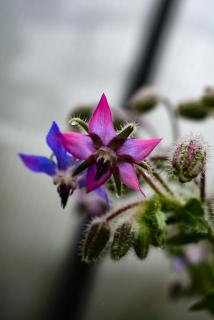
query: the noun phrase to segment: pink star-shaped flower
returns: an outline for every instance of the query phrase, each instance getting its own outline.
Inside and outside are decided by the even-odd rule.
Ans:
[[[128,187],[142,192],[135,170],[135,164],[141,163],[152,151],[159,143],[161,139],[143,139],[119,138],[118,134],[115,130],[112,119],[112,114],[105,95],[103,94],[97,107],[89,121],[87,135],[75,132],[68,132],[61,134],[61,141],[65,149],[78,159],[83,160],[88,160],[89,165],[87,169],[87,193],[101,186],[110,178],[113,173]]]

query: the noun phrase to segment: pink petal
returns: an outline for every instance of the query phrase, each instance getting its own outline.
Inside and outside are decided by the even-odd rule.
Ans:
[[[127,155],[131,157],[137,163],[139,163],[145,159],[153,150],[156,146],[160,143],[161,139],[143,139],[145,140],[139,139],[127,139],[125,143],[118,149],[117,154],[120,155]]]
[[[142,190],[140,185],[135,171],[133,165],[127,162],[121,162],[117,164],[119,171],[120,178],[122,182],[123,183],[130,188],[139,191],[145,196]]]
[[[92,140],[88,135],[84,135],[80,133],[72,132],[68,132],[60,134],[60,140],[65,149],[75,157],[81,160],[83,160],[87,159],[96,151]]]
[[[112,173],[112,170],[110,170],[101,177],[100,179],[96,180],[95,181],[96,171],[96,164],[90,165],[87,171],[87,192],[90,192],[98,188],[106,182],[110,177]]]
[[[113,123],[112,118],[112,114],[110,109],[105,95],[103,94],[98,105],[96,109],[92,115],[89,121],[89,134],[94,134],[98,135],[101,139],[104,145],[107,145],[110,141],[116,134]]]

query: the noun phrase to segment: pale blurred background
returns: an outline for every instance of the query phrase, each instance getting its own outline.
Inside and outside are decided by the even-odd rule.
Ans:
[[[17,156],[18,152],[38,154],[50,154],[44,140],[52,120],[56,120],[60,126],[65,128],[65,120],[70,109],[80,103],[98,101],[101,93],[105,92],[111,105],[119,106],[131,80],[136,60],[146,41],[154,16],[154,11],[160,0],[111,0],[107,1],[93,0],[51,0],[40,1],[26,0],[0,0],[0,100],[0,137],[1,155],[0,204],[1,208],[0,225],[0,242],[1,246],[0,259],[0,320],[24,319],[43,319],[43,311],[49,301],[58,272],[72,246],[72,240],[78,227],[80,219],[72,208],[74,200],[62,212],[56,192],[47,176],[32,174],[24,168]],[[161,250],[155,250],[146,262],[139,261],[131,254],[119,263],[104,259],[97,268],[93,284],[90,289],[88,305],[83,306],[86,320],[107,319],[127,320],[134,319],[155,320],[164,319],[185,320],[210,319],[206,313],[191,314],[187,312],[188,301],[170,302],[167,295],[169,280],[169,263]],[[161,45],[153,83],[162,93],[167,95],[175,102],[185,98],[198,97],[206,85],[214,85],[214,2],[210,0],[185,0],[177,3]],[[214,133],[213,118],[202,123],[182,121],[182,133],[194,132],[201,133],[212,146]],[[161,136],[166,140],[170,130],[165,112],[161,109],[153,113],[153,122]],[[209,177],[209,185],[213,180],[213,168]]]

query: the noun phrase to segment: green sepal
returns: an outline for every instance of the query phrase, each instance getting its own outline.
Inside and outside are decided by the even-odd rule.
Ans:
[[[77,175],[83,171],[89,166],[90,162],[89,160],[84,160],[74,171],[72,175],[73,177]]]
[[[167,240],[167,245],[174,246],[179,246],[188,244],[193,243],[197,243],[201,241],[202,240],[206,239],[206,235],[205,234],[197,233],[183,233],[183,232],[179,234],[172,237]]]
[[[121,139],[125,139],[129,137],[136,129],[136,125],[133,123],[129,123],[125,125],[117,135],[116,138]]]
[[[74,117],[69,120],[69,124],[73,126],[77,126],[84,130],[86,132],[88,132],[88,125],[85,121],[78,117]]]
[[[119,172],[116,170],[114,170],[113,173],[112,177],[114,189],[116,195],[119,199],[121,196],[123,191],[123,187],[119,176]]]
[[[121,129],[121,130],[111,141],[108,146],[109,148],[117,150],[115,149],[117,149],[124,144],[124,143],[129,136],[133,133],[136,128],[136,125],[133,123],[128,123],[125,127]]]
[[[95,221],[90,225],[86,233],[86,235],[82,248],[82,260],[85,262],[89,263],[97,260],[97,259],[103,251],[109,240],[110,236],[110,227],[108,223],[104,221]]]
[[[146,161],[141,161],[143,162],[136,164],[148,172],[152,173],[150,172],[152,172],[152,168],[150,166]]]
[[[125,222],[116,229],[111,247],[111,258],[115,260],[119,260],[120,259],[127,254],[128,250],[129,250],[133,243],[134,235],[132,228],[132,224],[129,222]]]

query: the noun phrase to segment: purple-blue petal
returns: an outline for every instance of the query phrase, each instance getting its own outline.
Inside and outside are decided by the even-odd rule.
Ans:
[[[19,156],[27,168],[34,172],[41,173],[45,173],[50,176],[54,176],[56,172],[56,164],[51,160],[45,157],[41,156],[28,155],[24,154],[19,154]]]
[[[112,206],[111,205],[111,202],[109,198],[108,194],[105,188],[104,187],[100,187],[94,190],[94,191],[103,201],[106,205],[108,207]],[[86,177],[86,173],[84,172],[80,178],[78,180],[78,184],[79,188],[83,188],[86,187],[87,183]]]
[[[105,203],[109,208],[111,205],[110,198],[109,200],[108,194],[105,188],[103,187],[101,187],[93,191],[105,202]]]
[[[73,157],[69,154],[67,152],[64,148],[61,142],[60,137],[61,132],[60,131],[58,126],[54,121],[47,135],[46,140],[49,147],[50,147],[57,159],[58,167],[61,170],[66,170],[73,160]]]

